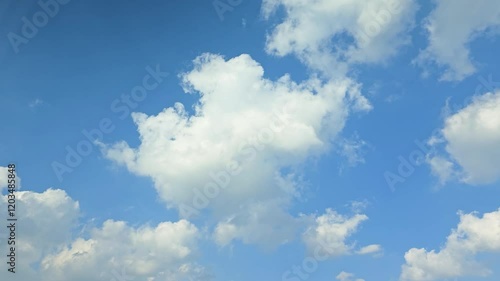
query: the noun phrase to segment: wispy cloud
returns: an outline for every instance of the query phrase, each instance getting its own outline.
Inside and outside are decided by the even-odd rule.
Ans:
[[[34,108],[38,107],[46,103],[42,100],[38,98],[35,98],[37,99],[31,101],[28,105],[29,107],[33,109]]]

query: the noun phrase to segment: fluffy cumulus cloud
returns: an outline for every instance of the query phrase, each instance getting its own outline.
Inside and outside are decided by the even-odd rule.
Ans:
[[[156,227],[144,226],[137,229],[127,226],[125,222],[108,220],[103,224],[102,228],[92,229],[89,239],[78,238],[69,246],[54,254],[45,257],[41,262],[41,269],[44,276],[48,276],[52,280],[130,280],[185,280],[189,277],[195,280],[207,280],[211,277],[203,268],[190,262],[199,234],[198,229],[190,223],[184,220],[173,223],[169,222],[160,223]]]
[[[476,185],[481,184],[488,184],[496,182],[500,179],[500,171],[497,169],[500,164],[500,90],[475,97],[469,105],[455,113],[448,116],[445,120],[444,126],[441,131],[440,136],[431,139],[431,143],[437,150],[437,152],[430,153],[427,157],[433,173],[437,175],[442,183],[456,178],[463,182]],[[439,150],[440,146],[444,146],[444,151]]]
[[[268,52],[279,56],[283,56],[291,54],[295,55],[311,68],[329,75],[346,73],[350,64],[367,63],[380,63],[394,55],[401,46],[410,42],[410,38],[407,33],[412,27],[417,7],[414,0],[378,0],[374,1],[352,0],[333,1],[329,0],[263,0],[262,11],[264,18],[268,18],[282,7],[285,13],[285,18],[270,33],[267,39],[266,48]]]
[[[496,253],[500,252],[500,209],[493,212],[484,214],[480,218],[476,213],[466,214],[460,214],[460,221],[457,227],[448,237],[445,245],[439,251],[413,248],[406,252],[405,256],[406,264],[402,266],[401,280],[412,281],[420,281],[441,280],[450,279],[468,276],[487,276],[492,273],[491,270],[482,265],[475,257],[479,254],[484,253]]]
[[[470,1],[464,0],[444,0],[440,1],[434,1],[437,5],[425,21],[425,27],[428,33],[428,47],[422,51],[416,61],[420,64],[424,65],[430,62],[438,65],[444,68],[444,73],[441,78],[443,80],[461,80],[477,71],[470,54],[469,44],[479,35],[489,31],[493,34],[498,33],[500,22],[500,2],[496,0],[489,0],[479,1],[473,5],[470,5]]]
[[[342,281],[365,281],[364,279],[356,278],[355,280],[354,276],[355,276],[354,274],[342,271],[342,272],[337,275],[336,278],[337,280]]]
[[[315,78],[296,84],[287,74],[276,81],[265,79],[263,68],[247,54],[227,60],[218,55],[204,54],[194,60],[194,69],[181,75],[185,92],[200,95],[193,114],[189,114],[180,102],[156,115],[148,116],[142,113],[132,113],[133,120],[137,124],[141,142],[139,146],[134,148],[122,141],[113,145],[103,145],[103,151],[107,158],[125,166],[134,174],[151,177],[160,196],[169,207],[178,209],[183,217],[197,215],[202,210],[208,210],[210,217],[219,223],[214,234],[215,240],[222,246],[237,238],[249,243],[283,243],[292,238],[294,230],[300,226],[300,220],[289,215],[287,210],[294,198],[299,197],[304,186],[297,168],[311,157],[318,156],[331,149],[332,143],[342,130],[351,112],[367,111],[371,109],[369,102],[361,95],[359,85],[348,79],[340,79],[323,82]],[[285,222],[289,222],[290,226],[280,226]]]
[[[23,279],[36,276],[35,270],[29,265],[37,262],[48,253],[59,250],[61,243],[71,240],[71,231],[78,219],[79,215],[79,204],[68,197],[64,191],[60,190],[49,189],[42,193],[38,193],[27,191],[19,192],[15,192],[16,200],[16,218],[19,220],[15,222],[16,231],[15,240],[15,245],[13,244],[8,246],[5,240],[11,238],[10,233],[1,239],[0,250],[4,254],[13,245],[16,249],[16,256],[23,261],[18,262],[16,268],[16,278],[21,278],[18,280],[36,280],[34,279]],[[2,217],[7,217],[7,207],[8,195],[0,197],[0,208]],[[0,275],[10,280],[12,273],[2,270]]]
[[[2,230],[0,238],[0,253],[10,253],[10,247],[14,246],[17,259],[15,276],[6,270],[0,271],[0,280],[53,280],[57,281],[72,280],[154,280],[211,280],[211,276],[206,269],[195,263],[197,244],[201,234],[194,225],[184,220],[176,222],[163,222],[154,227],[145,225],[134,229],[121,221],[107,221],[99,228],[95,228],[88,233],[82,233],[82,225],[78,222],[81,214],[78,202],[69,197],[64,190],[48,189],[41,193],[29,191],[15,192],[16,200],[16,235],[14,240]],[[0,196],[0,208],[2,217],[6,217],[8,195]],[[15,244],[7,245],[6,239],[10,238]],[[6,179],[2,174],[0,181]]]
[[[350,217],[348,216],[342,215],[331,209],[328,209],[323,215],[316,217],[314,223],[311,224],[303,234],[302,238],[310,254],[316,255],[320,252],[326,253],[331,257],[352,254],[353,252],[354,244],[349,244],[347,241],[350,236],[356,232],[360,224],[369,218],[363,214],[356,214]],[[372,253],[381,249],[379,245],[372,245],[364,248],[364,250],[357,252],[360,254]]]

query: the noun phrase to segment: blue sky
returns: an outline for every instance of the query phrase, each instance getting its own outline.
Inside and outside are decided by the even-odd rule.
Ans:
[[[410,280],[499,280],[500,246],[500,171],[500,97],[499,50],[500,3],[485,0],[470,8],[467,1],[322,1],[265,0],[261,1],[145,1],[138,3],[119,1],[41,1],[37,3],[10,1],[0,4],[0,71],[0,184],[5,198],[0,207],[6,213],[6,166],[13,162],[22,181],[18,194],[18,270],[13,276],[3,264],[0,276],[13,280],[118,280],[116,271],[127,275],[123,280]],[[214,174],[229,174],[227,187],[218,186],[212,199],[204,190]],[[26,20],[31,24],[44,10],[45,5],[53,15],[32,35],[26,36]],[[208,203],[194,215],[185,215],[181,209],[195,201],[199,190]],[[141,88],[147,93],[129,106],[122,98]],[[67,160],[69,148],[82,159],[73,167]],[[95,143],[88,142],[83,130],[102,134]],[[328,256],[320,261],[313,253],[319,246]],[[230,174],[229,163],[237,163],[242,172]],[[87,142],[90,152],[84,156],[76,150]],[[397,171],[405,163],[410,175]],[[5,240],[0,236],[2,253],[7,250]],[[292,272],[296,265],[308,276]],[[272,122],[284,122],[278,131]],[[306,273],[308,261],[316,265]],[[361,33],[370,34],[363,44]],[[102,123],[111,130],[102,133]]]

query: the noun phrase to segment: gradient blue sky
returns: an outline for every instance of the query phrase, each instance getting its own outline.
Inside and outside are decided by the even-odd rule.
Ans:
[[[281,57],[266,51],[266,37],[295,10],[287,11],[282,7],[267,20],[262,14],[262,1],[242,1],[220,19],[211,1],[74,1],[60,7],[60,11],[32,38],[15,52],[7,36],[9,32],[21,33],[22,17],[30,17],[41,8],[33,1],[4,1],[0,6],[0,33],[5,35],[0,42],[0,142],[0,166],[16,163],[23,190],[42,194],[47,188],[62,189],[73,200],[79,202],[80,214],[72,233],[73,238],[92,236],[86,230],[93,227],[100,228],[105,220],[125,221],[132,227],[181,219],[176,208],[168,208],[154,187],[153,176],[141,176],[116,163],[97,147],[72,172],[64,174],[60,182],[52,166],[54,160],[64,164],[67,146],[74,147],[85,138],[81,131],[98,128],[100,120],[108,117],[117,129],[101,138],[102,143],[111,144],[124,140],[133,148],[141,144],[136,125],[129,115],[123,119],[110,109],[112,102],[141,83],[150,65],[170,74],[132,111],[155,115],[179,101],[191,115],[200,95],[183,93],[180,74],[193,71],[193,60],[204,53],[219,54],[227,60],[246,54],[262,66],[265,78],[274,81],[287,73],[298,83],[316,75],[323,81],[330,75],[293,53]],[[446,120],[473,103],[470,98],[500,88],[498,32],[500,8],[493,0],[481,5],[495,11],[496,21],[483,23],[489,28],[475,31],[465,43],[476,71],[448,82],[440,79],[446,67],[430,63],[423,66],[414,61],[429,44],[429,34],[425,28],[425,21],[440,2],[445,5],[452,1],[419,1],[411,13],[413,21],[403,32],[412,41],[395,47],[395,54],[377,63],[347,62],[347,71],[336,70],[339,76],[347,77],[362,85],[362,92],[374,109],[349,116],[342,131],[332,139],[328,151],[302,160],[300,168],[306,186],[300,199],[293,199],[287,213],[295,217],[301,214],[320,216],[328,207],[350,217],[353,212],[351,202],[363,202],[361,213],[369,217],[346,241],[359,247],[374,244],[381,245],[381,253],[370,255],[345,254],[322,262],[307,280],[334,280],[342,270],[368,281],[400,280],[406,252],[413,248],[439,251],[445,245],[447,237],[460,221],[459,211],[482,214],[495,212],[500,206],[499,171],[493,179],[478,183],[467,182],[459,175],[440,183],[429,162],[434,154],[428,156],[403,183],[398,183],[392,191],[383,175],[388,171],[397,174],[400,155],[406,158],[419,147],[413,141],[428,141],[436,129],[443,128]],[[222,248],[211,237],[218,220],[208,213],[191,221],[202,233],[194,261],[212,275],[214,280],[282,280],[282,273],[301,263],[308,254],[299,232],[294,240],[270,250],[236,239]],[[499,280],[500,257],[497,248],[491,251],[480,251],[474,256],[493,272],[482,278],[466,275],[414,280]],[[363,160],[352,165],[335,147],[344,140],[352,140],[361,146],[353,154]],[[436,146],[439,155],[447,155],[456,166],[458,174],[468,172],[458,157]],[[494,108],[492,134],[499,131],[500,108]],[[447,23],[458,29],[466,29],[456,17],[451,11]],[[343,32],[329,36],[331,41],[353,39]],[[469,142],[471,151],[483,149],[480,134],[477,142]],[[456,1],[456,11],[468,10],[468,4]],[[489,78],[498,83],[479,88]],[[293,6],[292,1],[267,1]],[[482,16],[480,12],[471,12],[470,18]],[[500,164],[499,160],[490,160],[487,164]],[[35,272],[42,258],[33,264]],[[442,136],[445,144],[452,141]],[[171,156],[159,153],[158,158]],[[500,240],[496,231],[493,239]]]

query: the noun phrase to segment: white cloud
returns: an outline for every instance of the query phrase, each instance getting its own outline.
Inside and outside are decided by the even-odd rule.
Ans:
[[[476,68],[471,60],[469,45],[472,41],[485,31],[489,29],[496,33],[500,24],[500,2],[496,0],[491,0],[477,1],[474,5],[470,5],[470,1],[464,0],[443,0],[439,1],[434,1],[437,5],[425,21],[425,27],[428,33],[428,38],[429,42],[427,48],[421,52],[416,60],[417,63],[421,65],[431,62],[443,67],[445,71],[441,78],[443,80],[461,80],[474,73]]]
[[[363,247],[356,252],[357,254],[364,255],[370,254],[379,255],[382,251],[383,250],[381,245],[377,244],[374,244],[370,245]]]
[[[470,276],[487,276],[492,272],[476,261],[475,256],[481,253],[491,253],[500,251],[500,209],[490,213],[485,213],[482,217],[478,217],[476,213],[466,214],[460,214],[460,222],[457,228],[448,236],[446,244],[438,251],[413,248],[406,252],[405,256],[406,264],[402,266],[401,280],[414,281],[424,281],[439,280]]]
[[[428,162],[431,166],[433,173],[437,175],[440,179],[441,183],[457,178],[461,181],[470,184],[487,184],[495,182],[500,179],[500,172],[498,168],[500,165],[500,90],[495,93],[487,93],[483,95],[474,97],[471,103],[464,108],[446,118],[444,127],[441,131],[441,139],[436,142],[434,137],[432,143],[436,148],[444,144],[446,153],[432,153],[427,156]]]
[[[364,164],[365,162],[364,155],[368,145],[364,140],[360,139],[356,133],[353,137],[340,140],[338,144],[338,148],[339,154],[346,158],[346,165],[349,167],[354,167],[360,164]]]
[[[90,233],[74,238],[80,227],[78,220],[81,215],[78,202],[70,198],[63,190],[49,189],[41,193],[29,191],[16,192],[16,244],[8,246],[15,246],[17,259],[15,275],[5,269],[0,272],[0,279],[13,280],[52,280],[56,281],[75,280],[119,280],[132,280],[117,278],[122,275],[143,280],[183,280],[188,277],[192,280],[211,280],[208,271],[195,263],[197,243],[200,235],[197,228],[185,220],[177,222],[163,222],[154,227],[145,225],[137,228],[128,227],[125,222],[108,220],[99,228],[94,228]],[[7,196],[1,196],[0,207],[2,217],[6,217],[7,203]],[[8,253],[6,240],[9,236],[0,236],[0,252]]]
[[[347,239],[356,232],[360,223],[368,219],[367,215],[361,214],[356,214],[351,217],[345,216],[338,213],[331,209],[327,209],[326,213],[316,218],[314,223],[309,226],[307,230],[303,233],[302,238],[307,248],[309,253],[313,254],[320,249],[324,249],[330,257],[332,257],[351,254],[354,247],[354,244],[347,244]]]
[[[240,239],[248,243],[279,244],[288,241],[301,222],[286,213],[293,199],[301,193],[300,173],[297,168],[311,157],[318,156],[329,150],[332,143],[343,128],[349,115],[353,112],[371,110],[370,104],[359,92],[359,85],[348,79],[340,79],[323,82],[314,78],[299,84],[293,82],[287,74],[274,82],[264,78],[264,69],[248,55],[243,55],[227,60],[217,55],[205,54],[194,60],[194,70],[181,75],[185,92],[200,94],[200,101],[195,107],[195,114],[190,116],[179,102],[155,116],[148,116],[142,113],[132,113],[133,118],[138,127],[141,143],[136,149],[123,142],[104,147],[103,151],[107,158],[125,166],[134,174],[151,177],[160,196],[169,207],[179,209],[181,214],[186,216],[185,207],[208,208],[209,214],[219,223],[213,236],[219,244],[224,245],[233,239]],[[290,222],[291,226],[277,227],[283,222]],[[270,209],[275,215],[269,216]]]
[[[170,222],[163,222],[154,227],[144,226],[137,229],[127,226],[125,222],[108,220],[103,224],[102,228],[93,229],[89,239],[76,239],[70,246],[55,254],[45,257],[41,263],[43,275],[50,277],[50,280],[111,280],[119,275],[127,276],[144,280],[180,280],[183,276],[195,274],[196,280],[209,277],[208,273],[190,262],[199,234],[197,228],[187,221],[183,220],[174,223]]]
[[[354,274],[342,271],[341,273],[336,276],[336,279],[340,281],[364,281],[364,279],[354,279]]]
[[[351,211],[355,213],[361,213],[370,205],[369,201],[365,199],[366,200],[358,201],[353,201],[349,202],[350,203],[344,206],[351,208],[350,209]]]
[[[34,108],[40,106],[44,104],[44,101],[38,98],[34,99],[36,100],[32,100],[29,104],[29,107],[32,108]]]
[[[241,239],[243,243],[250,244],[259,244],[267,250],[276,246],[293,240],[296,232],[303,222],[299,219],[293,217],[287,213],[278,205],[268,202],[251,204],[250,209],[232,216],[229,220],[217,223],[214,233],[214,240],[220,246],[225,246],[229,244],[235,239]]]
[[[263,0],[262,13],[267,19],[282,6],[286,14],[284,20],[273,29],[267,40],[266,50],[270,53],[280,56],[294,54],[311,68],[322,72],[328,75],[343,75],[351,64],[364,63],[381,63],[395,55],[400,47],[410,42],[410,37],[406,34],[412,27],[417,6],[413,0],[379,0],[375,1],[349,0],[334,1],[328,0]]]
[[[64,191],[49,189],[42,193],[38,193],[27,191],[19,192],[15,192],[16,200],[16,236],[15,245],[8,246],[15,246],[18,259],[15,276],[4,268],[0,273],[0,277],[6,277],[9,281],[12,275],[18,278],[13,280],[35,280],[36,272],[30,265],[39,261],[43,256],[60,248],[61,244],[71,239],[71,230],[75,225],[79,216],[79,204],[68,197]],[[3,217],[7,217],[7,195],[0,198],[0,211]],[[7,243],[1,239],[0,250],[3,253],[7,253]]]
[[[450,161],[444,157],[438,156],[431,156],[429,155],[426,160],[429,165],[430,165],[432,173],[434,176],[438,177],[439,181],[440,184],[443,185],[447,182],[454,178],[456,175],[453,162]]]
[[[8,168],[6,167],[1,167],[0,165],[0,191],[4,188],[8,186]]]
[[[7,167],[0,166],[0,192],[4,189],[2,188],[7,188],[9,183],[8,184],[9,179],[8,177],[10,173],[9,172],[10,169]],[[14,180],[15,190],[19,190],[21,187],[21,179],[17,174],[17,173],[14,168],[14,173],[15,177]]]

